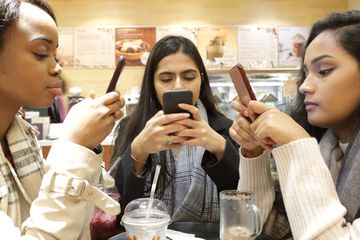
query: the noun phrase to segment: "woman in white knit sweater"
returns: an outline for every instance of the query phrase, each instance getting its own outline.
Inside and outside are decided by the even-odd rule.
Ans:
[[[240,173],[239,189],[254,192],[256,204],[261,208],[264,221],[264,233],[274,239],[283,239],[291,236],[295,239],[360,239],[360,107],[360,10],[343,13],[334,13],[314,24],[307,41],[301,69],[302,74],[299,84],[299,93],[290,117],[274,108],[252,100],[246,107],[241,102],[234,102],[233,106],[239,113],[230,130],[231,137],[241,146]],[[271,153],[275,160],[280,185],[279,189],[270,172],[270,163]],[[269,151],[265,150],[260,146],[266,146]],[[252,122],[247,121],[246,117],[250,117]]]

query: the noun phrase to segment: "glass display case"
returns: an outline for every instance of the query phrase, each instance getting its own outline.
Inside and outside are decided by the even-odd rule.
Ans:
[[[280,110],[284,111],[288,108],[297,92],[296,82],[299,75],[299,70],[290,68],[277,68],[275,69],[247,70],[246,73],[258,101],[265,102],[270,105],[278,107]],[[208,74],[211,88],[215,96],[217,105],[224,114],[231,119],[235,118],[236,112],[231,108],[230,103],[237,95],[237,94],[229,75],[229,70],[209,70]]]

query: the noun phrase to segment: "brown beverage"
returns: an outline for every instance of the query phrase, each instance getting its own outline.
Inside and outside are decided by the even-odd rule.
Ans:
[[[251,231],[246,228],[242,227],[239,226],[239,227],[234,226],[232,227],[225,228],[222,237],[222,239],[231,240],[247,240],[251,239]]]

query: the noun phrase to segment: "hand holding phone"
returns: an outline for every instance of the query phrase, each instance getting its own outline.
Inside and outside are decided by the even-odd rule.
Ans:
[[[180,103],[184,103],[192,105],[192,91],[188,89],[177,89],[173,90],[169,90],[163,93],[163,108],[164,114],[175,113],[179,113],[186,112],[186,111],[178,107],[179,102]]]
[[[120,76],[121,73],[126,63],[125,60],[124,56],[120,56],[112,77],[109,83],[108,87],[106,91],[106,93],[108,93],[115,90],[116,89],[116,85]]]

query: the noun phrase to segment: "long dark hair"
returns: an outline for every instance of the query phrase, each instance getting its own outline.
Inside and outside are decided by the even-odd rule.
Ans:
[[[56,18],[53,10],[49,4],[42,0],[0,0],[0,50],[4,47],[5,37],[6,33],[10,30],[12,26],[19,18],[19,11],[21,3],[25,3],[26,2],[38,7],[43,10],[50,15],[50,16],[55,22],[56,24]]]
[[[195,63],[201,75],[201,85],[199,98],[204,105],[208,115],[222,115],[216,107],[213,95],[210,86],[208,77],[201,57],[196,47],[189,39],[179,36],[166,36],[157,42],[152,49],[148,59],[143,77],[139,101],[137,105],[132,109],[131,113],[122,120],[127,122],[126,129],[121,129],[122,123],[119,124],[116,130],[115,147],[111,162],[113,162],[117,159],[122,156],[127,148],[138,134],[143,130],[147,121],[159,111],[162,107],[157,97],[154,85],[154,76],[160,61],[167,56],[180,52],[190,57]],[[172,175],[173,174],[166,171],[166,151],[162,151],[160,154],[160,162],[162,169],[160,177],[166,177],[162,174]],[[165,182],[160,180],[160,182]]]
[[[309,37],[305,45],[304,52],[305,52],[311,42],[321,33],[328,30],[334,31],[337,43],[347,52],[357,60],[360,68],[360,11],[356,10],[340,13],[331,13],[324,19],[316,22],[311,29]],[[308,122],[304,101],[304,95],[298,92],[293,108],[290,111],[290,115],[309,132],[309,134],[315,137],[319,140],[327,129],[313,126]],[[303,53],[302,64],[300,74],[300,79],[298,83],[298,88],[303,83],[306,77],[303,66],[304,62],[304,55]]]

